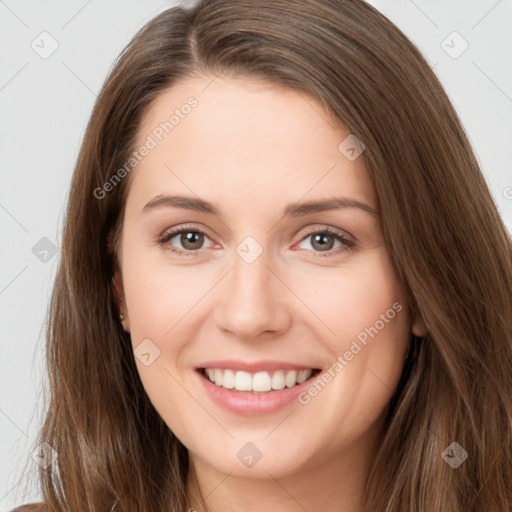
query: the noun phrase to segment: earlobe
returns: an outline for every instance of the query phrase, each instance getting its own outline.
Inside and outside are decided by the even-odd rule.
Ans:
[[[427,334],[428,330],[425,323],[421,313],[418,313],[415,321],[412,326],[412,333],[417,337],[421,338],[425,336]]]

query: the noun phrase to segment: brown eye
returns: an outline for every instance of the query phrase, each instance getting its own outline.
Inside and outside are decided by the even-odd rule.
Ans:
[[[204,241],[204,234],[199,232],[191,231],[182,231],[179,240],[185,250],[195,250],[200,249]]]
[[[310,235],[312,239],[311,245],[316,249],[320,251],[330,250],[334,244],[334,238],[332,235],[321,233],[316,233],[318,234]]]
[[[355,243],[341,233],[328,228],[324,228],[309,233],[301,240],[301,244],[309,240],[309,247],[302,247],[313,251],[314,256],[321,256],[325,257],[330,256],[334,256],[350,249],[354,247]]]
[[[160,244],[167,249],[180,255],[187,255],[192,256],[201,251],[206,240],[210,238],[203,232],[201,230],[189,228],[180,228],[163,234],[159,241]]]

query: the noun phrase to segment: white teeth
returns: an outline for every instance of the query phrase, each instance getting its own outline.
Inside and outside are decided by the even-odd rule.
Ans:
[[[276,390],[283,389],[285,386],[285,380],[284,371],[280,370],[274,372],[271,382],[271,387]]]
[[[223,381],[223,387],[228,388],[226,389],[231,389],[235,387],[235,372],[232,370],[224,370]]]
[[[279,390],[286,387],[289,388],[302,383],[311,377],[312,373],[312,369],[300,370],[279,370],[272,372],[263,371],[252,374],[245,371],[237,371],[225,369],[217,369],[207,368],[205,372],[210,381],[221,387],[228,389],[235,389],[239,391],[252,391],[262,393],[268,392],[272,390]]]
[[[250,373],[243,371],[237,371],[235,375],[235,388],[240,391],[252,391],[252,377]]]
[[[297,383],[302,383],[307,380],[310,376],[311,375],[311,371],[309,370],[300,370],[297,376]]]
[[[252,391],[263,392],[270,391],[272,388],[271,382],[271,378],[268,372],[258,372],[253,375],[252,382]]]
[[[290,370],[292,371],[288,371],[286,375],[285,380],[286,387],[292,387],[296,384],[297,380],[297,371],[295,370]]]

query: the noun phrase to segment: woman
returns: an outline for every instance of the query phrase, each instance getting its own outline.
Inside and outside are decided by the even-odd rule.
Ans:
[[[458,117],[439,82],[417,49],[391,22],[363,1],[242,1],[212,0],[163,12],[142,29],[124,51],[100,93],[83,141],[71,187],[59,269],[51,302],[47,349],[51,399],[39,442],[49,443],[57,458],[40,470],[45,510],[208,510],[291,510],[502,512],[512,509],[512,435],[512,258],[511,243]]]

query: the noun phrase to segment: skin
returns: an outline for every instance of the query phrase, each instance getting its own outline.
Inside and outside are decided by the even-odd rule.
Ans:
[[[379,218],[359,208],[346,208],[309,214],[304,217],[282,216],[287,204],[336,197],[354,198],[378,211],[378,201],[362,156],[351,162],[337,147],[350,134],[312,98],[253,79],[198,77],[183,81],[161,94],[146,112],[139,130],[139,144],[192,95],[199,103],[133,170],[123,224],[116,282],[124,329],[131,333],[133,348],[149,338],[161,353],[148,367],[135,358],[145,390],[161,417],[189,450],[191,465],[188,483],[191,506],[204,511],[198,492],[200,488],[209,511],[282,511],[325,510],[360,511],[365,480],[383,431],[383,413],[399,380],[411,331],[419,337],[427,332],[421,318],[409,318],[404,292],[397,279],[383,241]],[[396,302],[404,306],[325,388],[305,406],[295,401],[275,413],[249,417],[230,412],[213,403],[198,381],[194,368],[206,360],[225,359],[286,361],[326,370],[348,349],[356,336],[379,319]],[[217,205],[221,216],[165,207],[142,213],[143,207],[157,195],[170,193],[202,198]],[[159,237],[171,228],[185,226],[191,231],[198,228],[206,233],[203,244],[197,243],[183,256],[170,251],[170,247],[186,252],[192,245],[178,235],[160,246]],[[250,234],[263,250],[254,262],[248,263],[235,252],[238,245]],[[263,457],[250,469],[240,462],[236,454],[248,441],[257,446]],[[312,231],[329,227],[354,242],[351,248],[328,236],[326,247],[315,243]]]

